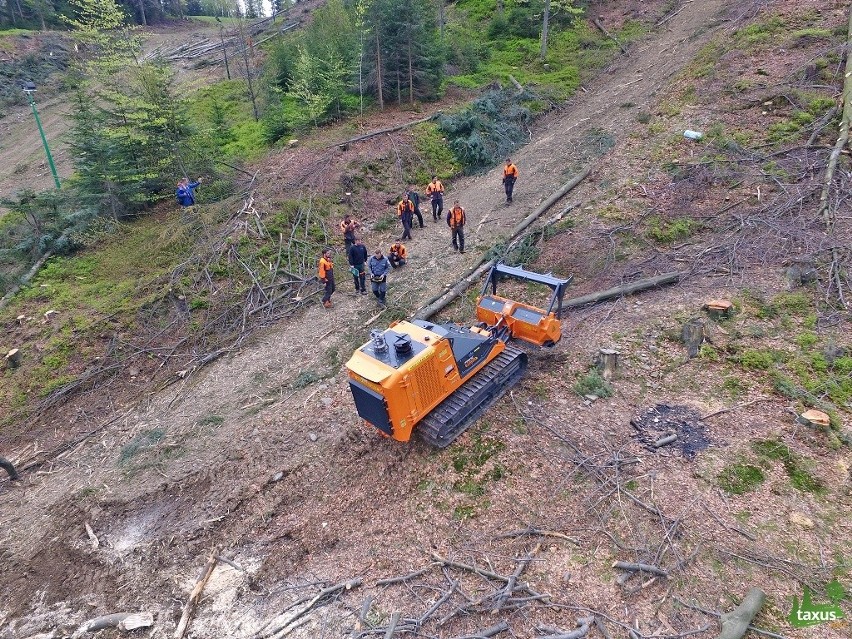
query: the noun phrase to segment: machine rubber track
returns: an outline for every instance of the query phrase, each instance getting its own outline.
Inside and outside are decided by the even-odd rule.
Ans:
[[[434,409],[416,426],[416,431],[423,440],[430,445],[440,448],[445,448],[467,429],[483,411],[493,404],[522,377],[527,365],[527,354],[519,349],[506,345],[502,353],[489,363]]]

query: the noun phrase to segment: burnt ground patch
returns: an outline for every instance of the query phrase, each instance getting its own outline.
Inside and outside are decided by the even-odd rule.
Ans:
[[[710,444],[699,413],[690,407],[677,405],[657,404],[629,421],[634,430],[634,435],[645,448],[653,452],[679,450],[685,459],[693,460],[698,452],[707,448]],[[677,437],[672,443],[660,444],[672,435]]]

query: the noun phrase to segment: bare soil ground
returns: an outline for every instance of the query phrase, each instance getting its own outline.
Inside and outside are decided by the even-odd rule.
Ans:
[[[823,585],[835,571],[846,580],[850,553],[849,458],[844,449],[828,450],[821,434],[794,424],[787,403],[767,397],[755,383],[735,403],[722,394],[718,371],[683,357],[682,346],[664,337],[710,297],[735,297],[743,286],[738,279],[695,275],[679,286],[572,313],[562,324],[566,338],[553,350],[531,353],[530,372],[517,388],[446,452],[383,439],[362,425],[353,410],[341,365],[369,326],[382,327],[397,308],[411,309],[459,276],[477,256],[580,168],[594,161],[593,175],[563,202],[593,206],[574,231],[545,246],[539,264],[577,269],[579,294],[617,283],[628,274],[648,275],[679,266],[672,254],[640,255],[614,268],[594,269],[596,249],[607,244],[607,221],[594,215],[622,193],[637,189],[633,110],[652,109],[678,84],[678,76],[707,42],[730,32],[744,7],[724,0],[669,6],[659,17],[678,12],[563,108],[538,123],[529,144],[513,156],[521,171],[514,204],[504,204],[498,170],[450,184],[446,200],[459,199],[469,212],[469,254],[454,254],[445,225],[430,222],[408,243],[412,262],[390,280],[391,311],[378,317],[374,300],[351,295],[347,273],[340,274],[332,311],[310,306],[302,317],[267,332],[240,352],[213,364],[185,382],[94,417],[81,409],[76,419],[90,425],[118,419],[15,487],[0,480],[0,547],[5,592],[0,607],[0,637],[63,636],[82,620],[123,609],[153,611],[156,637],[170,634],[207,554],[218,551],[239,566],[217,565],[188,634],[197,637],[275,637],[276,624],[292,637],[341,637],[350,631],[367,595],[375,598],[366,621],[380,637],[393,611],[416,620],[449,589],[454,593],[422,628],[422,636],[452,637],[475,633],[506,619],[515,636],[531,637],[538,624],[570,629],[593,609],[614,637],[625,637],[631,627],[643,637],[715,636],[716,620],[685,605],[730,611],[751,586],[761,586],[770,598],[755,624],[794,637],[785,619],[803,584]],[[716,478],[725,466],[748,453],[747,441],[775,438],[790,445],[824,486],[821,494],[794,489],[779,458],[765,462],[766,481],[750,496],[720,491]],[[701,416],[732,408],[690,426],[702,429],[709,446],[691,458],[674,449],[651,451],[636,438],[630,421],[658,404],[685,405]],[[337,183],[347,163],[387,140],[373,140],[342,151],[314,147],[283,152],[264,161],[269,183],[259,193],[270,200],[296,169],[326,185]],[[550,607],[520,600],[497,614],[477,610],[496,584],[462,569],[436,566],[406,582],[381,587],[376,581],[431,565],[433,553],[501,574],[512,574],[519,558],[532,554],[523,579],[533,591],[550,595]],[[622,372],[613,398],[583,401],[571,387],[602,345],[616,345],[622,353]],[[288,625],[284,624],[322,588],[358,577],[363,582]],[[621,584],[616,559],[665,566],[669,579],[636,575]],[[770,291],[783,287],[775,265],[750,270],[748,280]],[[604,22],[613,23],[650,3],[608,3]],[[389,209],[379,196],[358,204],[368,225]],[[701,115],[686,113],[665,121],[674,133],[688,127]],[[849,625],[820,625],[819,637],[848,637]],[[469,299],[448,312],[461,322],[472,317]],[[367,245],[390,242],[391,236],[368,229]],[[42,422],[32,427],[48,441],[54,436]],[[99,540],[95,545],[84,529],[87,522]]]

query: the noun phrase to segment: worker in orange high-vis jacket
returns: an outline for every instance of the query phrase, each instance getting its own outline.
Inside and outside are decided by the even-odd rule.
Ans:
[[[322,298],[322,302],[325,308],[329,308],[332,306],[331,297],[335,290],[334,267],[331,257],[331,253],[330,249],[325,249],[319,261],[318,270],[318,276],[320,280],[325,286],[324,294]]]
[[[513,188],[518,176],[518,170],[515,164],[511,160],[508,156],[506,159],[506,164],[503,170],[503,181],[506,197],[506,202],[510,204],[513,200]]]
[[[442,217],[443,205],[444,186],[437,176],[432,175],[432,181],[426,186],[426,195],[430,198],[432,209],[433,221],[436,222]]]
[[[411,230],[415,208],[413,203],[409,197],[407,192],[397,206],[397,214],[403,226],[403,236],[399,239],[412,239]]]
[[[407,251],[405,245],[400,242],[395,242],[390,247],[388,258],[393,269],[405,265],[407,258]]]
[[[459,205],[459,201],[456,200],[453,207],[448,212],[446,218],[447,223],[450,227],[452,232],[452,242],[453,248],[461,253],[464,253],[464,226],[466,222],[465,210]]]

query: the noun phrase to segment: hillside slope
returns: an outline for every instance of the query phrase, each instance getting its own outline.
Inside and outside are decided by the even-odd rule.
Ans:
[[[179,383],[94,417],[80,404],[77,419],[106,426],[15,487],[0,482],[5,593],[0,606],[1,637],[62,636],[84,619],[121,610],[149,610],[155,614],[155,634],[169,635],[209,553],[225,556],[207,583],[188,635],[199,637],[339,637],[351,631],[363,609],[362,635],[384,636],[392,613],[401,611],[403,626],[419,636],[468,637],[506,620],[515,636],[532,636],[536,626],[571,628],[592,612],[612,636],[715,637],[716,620],[695,609],[731,610],[752,586],[763,587],[770,599],[755,624],[787,636],[789,604],[805,584],[821,589],[832,576],[849,579],[849,464],[845,449],[831,450],[820,434],[793,425],[787,400],[767,397],[757,384],[734,398],[720,395],[716,371],[683,356],[681,345],[665,337],[712,297],[742,295],[742,281],[695,271],[678,287],[571,313],[563,323],[566,339],[553,350],[531,354],[531,374],[451,448],[441,452],[382,439],[362,425],[353,411],[341,365],[366,334],[438,292],[560,185],[590,163],[594,173],[559,205],[579,204],[575,230],[544,246],[539,265],[577,268],[578,294],[669,268],[688,270],[674,248],[643,248],[620,258],[605,252],[623,221],[610,206],[653,181],[633,173],[655,155],[635,114],[665,110],[661,102],[680,89],[682,75],[714,38],[728,38],[750,18],[731,0],[711,0],[670,6],[659,29],[635,45],[572,101],[537,122],[529,143],[512,157],[522,171],[513,205],[504,205],[498,170],[453,182],[446,199],[459,199],[469,212],[469,252],[453,253],[446,226],[429,221],[408,244],[412,262],[390,280],[391,310],[380,316],[372,299],[350,295],[347,273],[339,274],[333,310],[316,305]],[[305,175],[306,190],[339,187],[340,167],[388,140],[376,139],[339,148],[282,151],[265,159],[258,201],[267,206],[292,175]],[[613,398],[583,401],[571,388],[599,347],[616,343],[624,367]],[[750,496],[718,481],[733,460],[767,478]],[[683,146],[682,129],[708,125],[707,115],[687,109],[664,120],[670,136]],[[749,269],[748,282],[776,293],[782,287],[775,262]],[[690,444],[659,451],[646,445],[661,420]],[[663,566],[670,578],[613,571],[615,560]],[[494,594],[521,565],[527,591]],[[822,638],[847,637],[848,624],[820,626]],[[733,338],[734,326],[713,327],[715,346]],[[472,303],[464,300],[447,315],[468,322]],[[379,216],[376,201],[356,205],[372,224]],[[787,299],[790,323],[799,326],[802,303]],[[370,228],[367,244],[388,243],[392,234]],[[634,5],[610,3],[605,24]],[[314,600],[321,587],[359,580]],[[410,574],[424,572],[382,586],[377,580]],[[757,301],[743,301],[745,317]],[[457,563],[481,567],[476,575]]]

